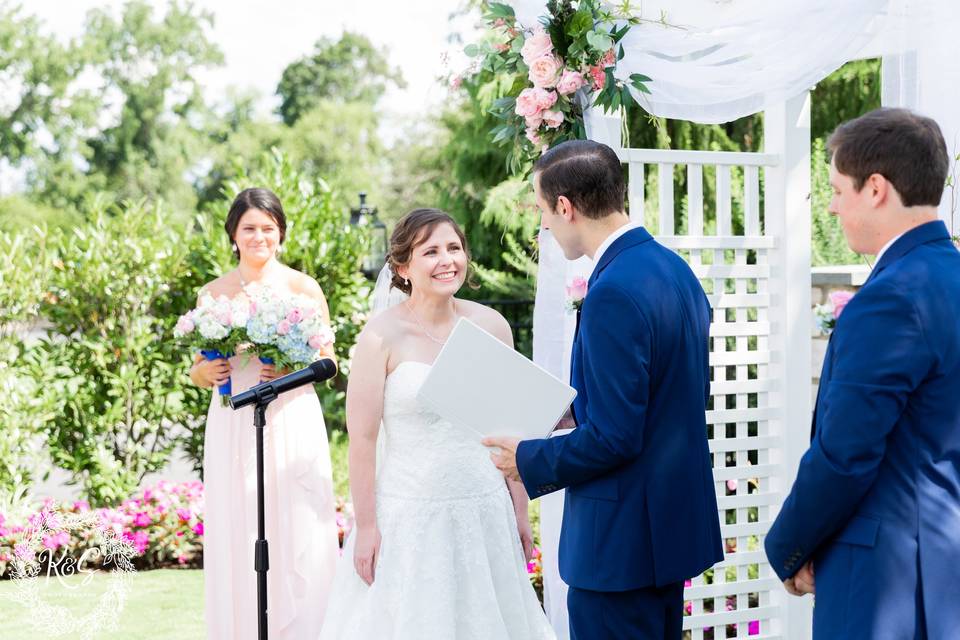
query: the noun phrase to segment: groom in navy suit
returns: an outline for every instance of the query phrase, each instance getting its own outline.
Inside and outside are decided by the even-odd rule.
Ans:
[[[764,542],[770,563],[792,594],[816,593],[813,621],[814,638],[940,639],[960,637],[960,606],[956,603],[960,556],[960,256],[937,212],[948,171],[948,154],[937,123],[900,109],[880,109],[843,125],[830,137],[832,200],[829,210],[838,217],[853,251],[878,256],[867,282],[844,308],[829,342],[814,412],[812,442],[800,463],[796,481]]]
[[[709,392],[708,335],[711,309],[699,282],[683,259],[653,240],[644,228],[631,224],[623,212],[625,190],[621,163],[613,150],[594,141],[567,141],[543,154],[534,167],[534,188],[543,228],[551,231],[569,260],[590,255],[595,264],[579,314],[572,355],[571,382],[578,392],[572,411],[577,427],[568,436],[519,442],[511,438],[488,438],[483,443],[501,448],[493,460],[506,476],[521,479],[531,499],[566,488],[559,554],[560,575],[569,587],[567,604],[573,640],[681,638],[684,580],[695,576],[724,558],[705,419],[705,408]]]

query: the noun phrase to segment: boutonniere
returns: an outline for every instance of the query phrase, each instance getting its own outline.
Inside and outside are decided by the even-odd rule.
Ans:
[[[565,306],[568,312],[574,312],[579,310],[587,293],[588,283],[585,278],[578,276],[572,279],[569,284],[565,286],[566,292],[566,302]]]
[[[828,336],[832,333],[842,312],[855,293],[847,291],[834,291],[829,294],[827,303],[814,306],[814,311],[817,325],[821,335]]]

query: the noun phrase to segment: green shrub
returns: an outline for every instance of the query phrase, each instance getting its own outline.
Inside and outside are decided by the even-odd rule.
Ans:
[[[823,139],[816,139],[812,141],[811,156],[811,262],[813,266],[856,264],[863,264],[863,258],[851,250],[845,239],[838,219],[829,213],[828,209],[832,195],[832,188],[829,181],[829,161]]]

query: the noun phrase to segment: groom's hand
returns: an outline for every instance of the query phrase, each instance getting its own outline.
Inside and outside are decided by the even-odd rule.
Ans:
[[[494,464],[503,474],[507,478],[517,481],[521,480],[516,463],[516,452],[520,439],[513,437],[487,437],[482,440],[483,445],[489,447],[497,447],[501,451],[491,453],[491,458]]]

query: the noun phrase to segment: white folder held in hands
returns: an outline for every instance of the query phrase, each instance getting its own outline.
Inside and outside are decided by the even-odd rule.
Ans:
[[[466,318],[460,318],[437,358],[419,392],[419,398],[441,416],[455,425],[475,432],[481,436],[514,436],[523,439],[546,438],[563,415],[576,395],[574,389],[505,344]]]

